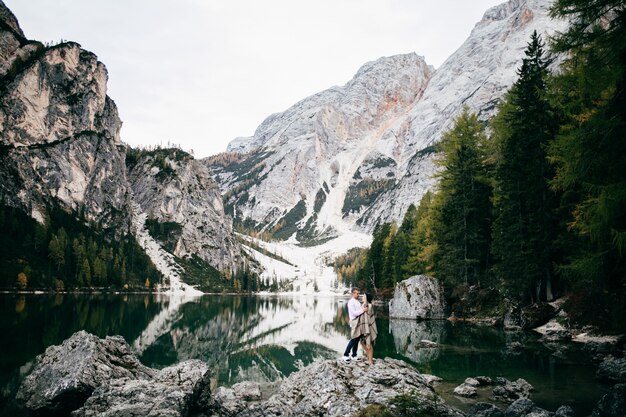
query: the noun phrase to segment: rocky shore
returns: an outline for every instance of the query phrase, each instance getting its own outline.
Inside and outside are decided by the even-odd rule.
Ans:
[[[489,386],[493,391],[492,398],[498,405],[481,402],[474,405],[467,414],[445,403],[433,388],[442,380],[435,376],[421,373],[405,362],[389,358],[377,359],[372,366],[362,363],[346,365],[336,360],[320,360],[292,374],[280,383],[272,394],[263,394],[258,383],[246,382],[211,390],[211,371],[205,362],[190,360],[159,370],[143,366],[122,337],[116,336],[102,339],[80,330],[60,345],[50,347],[38,357],[32,371],[23,380],[16,397],[24,414],[82,417],[99,416],[192,416],[196,417],[211,416],[371,416],[375,415],[400,416],[409,409],[424,415],[453,417],[574,417],[574,412],[567,406],[552,412],[537,407],[529,398],[532,386],[523,380],[512,381],[482,377],[468,378],[454,393],[471,398],[476,389]],[[626,384],[617,384],[601,399],[593,413],[593,417],[623,417],[626,409]],[[601,372],[613,381],[623,381],[624,362],[613,357]]]

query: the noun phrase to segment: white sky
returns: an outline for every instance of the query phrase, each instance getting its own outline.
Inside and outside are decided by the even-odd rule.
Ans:
[[[108,93],[118,106],[123,125],[121,139],[132,145],[143,145],[176,143],[202,157],[224,151],[228,142],[238,136],[250,136],[261,122],[272,113],[282,111],[306,97],[335,85],[344,85],[364,63],[384,56],[412,52],[423,55],[428,63],[437,67],[462,44],[487,9],[502,0],[178,0],[3,0],[14,13],[28,38],[43,41],[73,40],[95,53],[107,67],[109,74]]]

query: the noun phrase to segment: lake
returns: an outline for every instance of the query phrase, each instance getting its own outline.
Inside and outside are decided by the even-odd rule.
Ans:
[[[155,295],[96,295],[74,294],[36,295],[0,294],[0,352],[0,415],[6,415],[21,379],[29,372],[36,356],[51,345],[59,344],[81,328],[98,336],[123,335],[145,365],[160,368],[189,359],[200,359],[207,362],[213,370],[214,386],[229,385],[245,380],[255,380],[267,386],[317,359],[340,357],[347,342],[349,331],[345,297],[319,296],[235,296],[207,295],[197,298],[184,298]],[[556,354],[541,344],[536,334],[530,332],[512,333],[490,327],[443,321],[423,322],[389,319],[385,307],[377,310],[378,339],[375,348],[375,357],[391,357],[407,361],[419,370],[445,378],[436,390],[451,404],[465,410],[470,404],[452,395],[452,390],[467,377],[482,375],[512,379],[524,378],[536,388],[531,398],[540,406],[551,411],[564,404],[571,405],[579,416],[588,415],[593,406],[608,388],[594,380],[596,368],[587,358],[580,346],[572,343]],[[428,339],[439,344],[437,348],[418,348],[417,342]]]

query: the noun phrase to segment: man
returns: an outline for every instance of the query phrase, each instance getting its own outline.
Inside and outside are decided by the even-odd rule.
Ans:
[[[362,307],[358,299],[359,299],[360,292],[359,288],[352,288],[351,292],[352,298],[348,302],[348,309],[350,324],[351,328],[353,325],[353,323],[357,317],[364,313],[368,311],[368,307],[362,308]],[[352,359],[357,359],[356,358],[359,341],[359,337],[355,338],[350,340],[347,346],[343,356],[343,361],[346,363],[350,363]],[[352,358],[349,355],[352,349]]]

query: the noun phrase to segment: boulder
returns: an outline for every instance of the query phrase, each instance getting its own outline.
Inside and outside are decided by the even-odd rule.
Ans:
[[[535,404],[527,398],[520,398],[513,402],[505,411],[504,416],[507,417],[524,417],[528,414],[535,408]]]
[[[493,380],[489,377],[485,376],[477,376],[472,379],[476,380],[479,384],[481,386],[486,386],[491,385],[493,384]]]
[[[463,397],[472,397],[477,396],[477,391],[476,387],[466,382],[465,382],[455,388],[453,392],[455,393],[453,394]]]
[[[493,393],[491,399],[506,402],[512,402],[521,399],[528,399],[530,396],[530,392],[534,390],[533,386],[523,379],[520,378],[513,382],[499,376],[496,381],[497,385],[493,390]]]
[[[86,402],[83,407],[73,412],[71,417],[93,417],[100,416],[105,417],[142,416],[156,416],[173,417],[186,416],[192,407],[192,403],[195,398],[194,391],[206,389],[200,386],[208,369],[207,363],[197,360],[190,360],[164,369],[158,372],[152,380],[124,378],[115,379],[97,388]]]
[[[426,378],[411,366],[401,361],[387,358],[376,360],[372,366],[362,363],[347,365],[335,360],[318,361],[291,375],[282,382],[277,392],[267,400],[256,404],[248,403],[248,407],[236,415],[249,417],[256,416],[340,416],[353,415],[369,404],[378,404],[387,405],[392,398],[402,394],[413,394],[429,413],[441,416],[458,417],[464,415],[459,411],[446,405],[437,395]],[[218,415],[233,415],[219,412],[224,408],[216,396],[216,407],[213,411]]]
[[[626,407],[626,384],[617,384],[610,389],[608,393],[604,395],[596,405],[590,417],[625,417]]]
[[[547,303],[536,303],[525,307],[514,306],[509,309],[505,315],[503,322],[505,329],[521,329],[526,330],[535,328],[546,324],[550,319],[554,317],[557,311],[553,306]]]
[[[600,365],[596,373],[596,378],[603,380],[620,383],[626,383],[626,358],[616,358],[610,355],[605,357],[603,361]]]
[[[445,303],[443,295],[443,290],[438,280],[434,278],[424,275],[417,275],[400,282],[396,286],[393,299],[389,302],[389,315],[393,318],[416,319],[445,319]]]
[[[37,357],[34,369],[23,381],[16,395],[17,400],[22,403],[26,409],[41,413],[66,413],[80,407],[98,386],[113,379],[124,378],[131,380],[146,380],[154,377],[155,371],[141,364],[131,351],[130,347],[120,335],[101,339],[84,331],[79,331],[66,340],[61,345],[48,347],[45,352]]]
[[[466,417],[504,417],[504,413],[498,408],[494,405],[488,403],[480,402],[473,405],[469,410]]]

